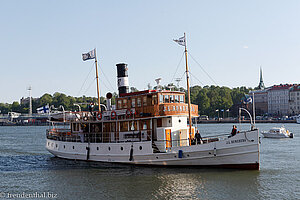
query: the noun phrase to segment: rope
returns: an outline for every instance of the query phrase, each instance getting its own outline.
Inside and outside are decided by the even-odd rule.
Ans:
[[[195,63],[196,61],[196,63],[202,70],[210,79],[214,84],[218,85],[216,82],[204,69],[193,57],[189,52],[188,53],[194,61]]]
[[[172,82],[173,81],[178,70],[184,56],[184,52],[183,52],[180,60],[177,66],[174,74],[171,80],[171,84]]]
[[[82,85],[77,95],[78,97],[81,91],[82,91],[83,87],[85,84],[88,78],[89,77],[94,65],[94,63],[93,63],[91,68],[89,72]]]
[[[197,77],[190,72],[190,75],[194,77],[197,81],[200,81],[198,82],[202,85],[204,85]]]
[[[101,67],[100,70],[109,84],[113,92],[114,88],[109,80],[102,69]],[[108,90],[110,89],[108,88],[107,88]]]

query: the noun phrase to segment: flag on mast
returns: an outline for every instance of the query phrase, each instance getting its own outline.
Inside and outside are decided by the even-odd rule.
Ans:
[[[96,53],[94,48],[93,50],[88,52],[89,53],[83,53],[82,56],[83,61],[86,61],[87,60],[96,58]]]
[[[179,45],[186,46],[186,40],[184,35],[183,37],[181,37],[178,39],[174,39],[173,41],[177,42]]]
[[[49,107],[49,105],[44,106],[39,108],[37,108],[37,113],[49,113],[50,112]]]

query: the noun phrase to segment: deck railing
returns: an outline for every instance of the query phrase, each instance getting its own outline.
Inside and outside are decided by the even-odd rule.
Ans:
[[[50,129],[46,131],[46,137],[49,139],[60,141],[73,142],[77,142],[88,143],[86,142],[95,143],[112,143],[133,142],[150,141],[152,140],[151,135],[151,130],[136,131],[128,132],[127,132],[120,137],[119,133],[115,132],[91,132],[87,133],[79,132],[72,133],[69,129]],[[145,133],[144,138],[142,134],[142,133]]]

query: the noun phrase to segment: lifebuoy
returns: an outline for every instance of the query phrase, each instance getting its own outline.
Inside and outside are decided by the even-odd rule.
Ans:
[[[97,119],[100,120],[102,119],[102,113],[101,112],[97,112],[96,115]]]
[[[126,117],[129,118],[131,114],[131,110],[129,109],[127,109],[126,112]]]
[[[116,117],[116,112],[113,110],[111,113],[111,119],[115,119]]]

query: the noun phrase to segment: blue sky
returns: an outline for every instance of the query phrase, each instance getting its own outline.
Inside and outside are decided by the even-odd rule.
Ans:
[[[116,63],[127,62],[129,70],[129,84],[141,90],[146,89],[149,82],[154,87],[156,78],[162,77],[162,84],[169,84],[173,77],[182,77],[184,70],[184,60],[180,61],[184,49],[171,40],[182,36],[186,31],[188,49],[189,53],[205,70],[212,78],[214,82],[207,76],[190,56],[188,60],[192,75],[191,80],[191,85],[212,85],[215,81],[219,86],[236,87],[241,86],[254,87],[258,85],[259,73],[259,67],[262,66],[264,80],[266,86],[283,83],[299,83],[300,67],[300,1],[278,1],[274,0],[254,1],[172,1],[168,0],[162,1],[155,0],[151,1],[63,1],[53,0],[45,1],[15,0],[7,1],[1,0],[0,15],[0,67],[1,71],[0,86],[1,90],[0,101],[11,103],[29,95],[26,87],[31,86],[33,97],[39,97],[45,93],[61,92],[73,96],[96,96],[95,72],[92,61],[82,62],[81,54],[96,47],[100,71],[100,78],[101,96],[105,95],[107,91],[117,91],[116,82]],[[175,75],[176,68],[180,62],[179,69]],[[185,87],[185,80],[179,84]]]

